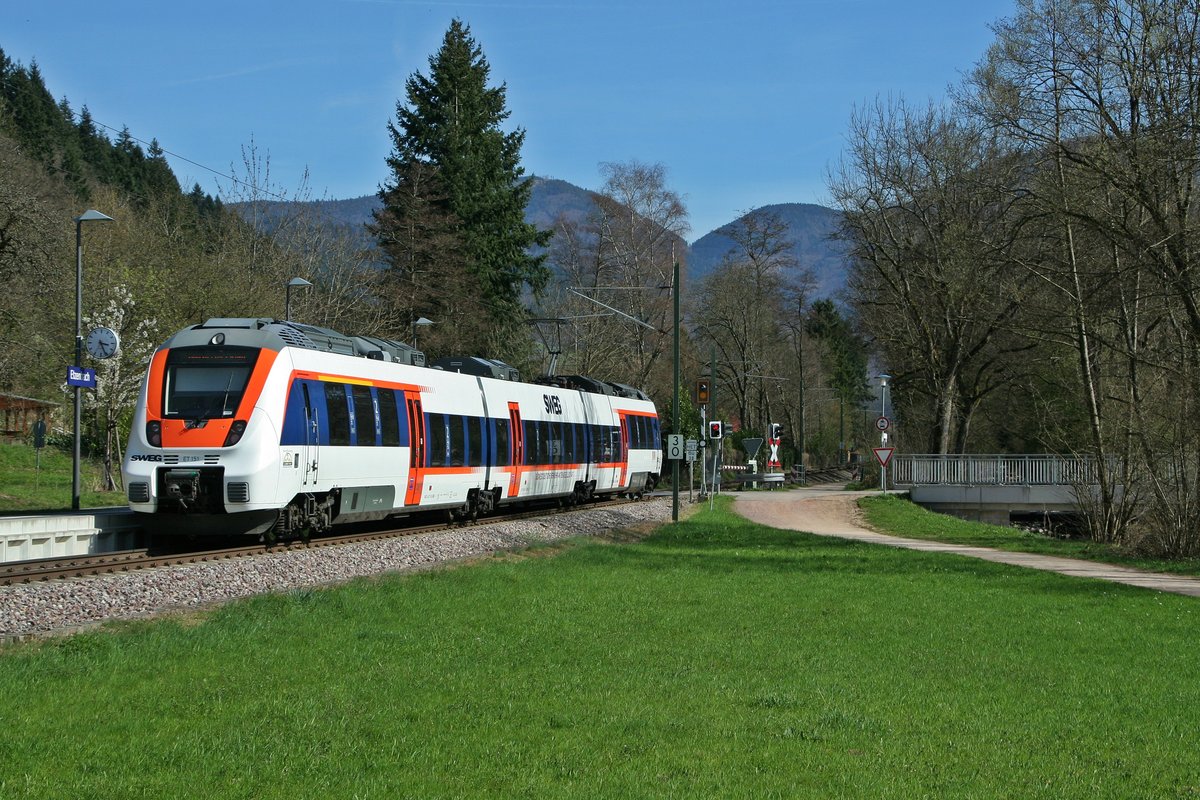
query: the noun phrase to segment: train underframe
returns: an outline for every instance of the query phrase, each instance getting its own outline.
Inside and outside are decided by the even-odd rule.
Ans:
[[[389,507],[373,511],[345,511],[342,504],[344,489],[336,488],[329,491],[297,494],[288,504],[278,509],[230,512],[225,506],[225,494],[238,491],[238,482],[225,486],[223,467],[173,468],[160,471],[158,478],[159,510],[149,516],[144,527],[154,535],[191,536],[218,535],[255,535],[268,542],[308,538],[326,532],[338,523],[370,521],[405,515],[410,511]],[[501,487],[470,489],[462,505],[443,509],[447,521],[455,523],[469,522],[494,514],[503,501]],[[599,499],[595,481],[576,481],[570,494],[533,499],[557,502],[563,506],[577,506]],[[628,489],[617,494],[637,499],[655,487],[658,476],[651,473],[634,474]],[[227,524],[214,525],[214,517],[224,517]]]

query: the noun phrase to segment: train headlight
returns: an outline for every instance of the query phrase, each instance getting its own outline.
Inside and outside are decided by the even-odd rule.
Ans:
[[[155,447],[162,447],[162,423],[159,421],[150,421],[146,423],[146,438],[150,446]]]
[[[234,420],[224,442],[224,447],[232,446],[238,443],[242,437],[247,427],[247,422],[243,420]]]

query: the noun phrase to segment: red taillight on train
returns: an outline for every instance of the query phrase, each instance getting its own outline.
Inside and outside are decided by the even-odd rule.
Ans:
[[[150,446],[155,447],[162,447],[162,423],[159,421],[150,421],[146,423],[146,437]]]
[[[235,420],[232,424],[228,434],[225,439],[223,446],[226,447],[232,446],[238,443],[242,437],[246,429],[247,425],[246,421],[242,420]]]

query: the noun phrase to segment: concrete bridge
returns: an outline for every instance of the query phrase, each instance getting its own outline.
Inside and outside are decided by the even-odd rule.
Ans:
[[[909,491],[913,501],[932,510],[968,519],[996,524],[1008,524],[1012,513],[1044,513],[1073,511],[1078,509],[1077,494],[1078,489],[1097,485],[1095,465],[1093,459],[1045,455],[894,455],[889,468],[889,479],[896,488]]]

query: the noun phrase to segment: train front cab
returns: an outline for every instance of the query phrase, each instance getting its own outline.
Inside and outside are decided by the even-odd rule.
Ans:
[[[238,443],[276,438],[277,427],[266,415],[256,412],[278,353],[269,349],[212,343],[206,346],[163,348],[152,359],[139,403],[124,469],[128,497],[132,510],[153,513],[157,521],[148,527],[178,533],[194,533],[206,525],[198,521],[238,505],[254,518],[255,527],[273,517],[273,511],[249,504],[251,484],[260,492],[274,495],[273,457],[268,458],[258,446],[237,447]],[[247,524],[249,517],[241,518],[238,525]]]

